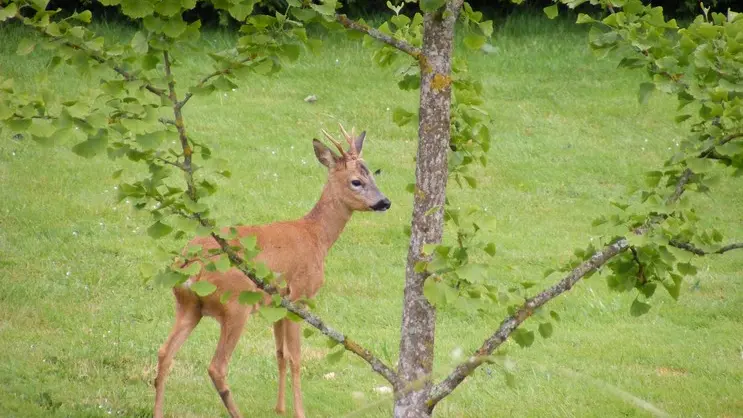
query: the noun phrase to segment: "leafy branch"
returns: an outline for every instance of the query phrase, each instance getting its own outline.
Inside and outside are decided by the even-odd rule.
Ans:
[[[353,20],[342,14],[336,14],[336,20],[346,28],[352,30],[364,33],[377,40],[387,44],[411,56],[417,60],[421,59],[422,53],[421,49],[412,45],[404,40],[394,38],[378,30],[367,25]]]
[[[640,265],[638,274],[644,274],[642,265],[639,260],[635,248],[631,246],[629,239],[622,237],[593,254],[587,259],[574,268],[557,284],[528,299],[516,309],[514,313],[505,318],[497,330],[464,362],[459,365],[442,381],[433,387],[427,405],[432,409],[441,400],[447,396],[473,372],[484,363],[491,361],[490,356],[499,347],[517,330],[519,326],[536,312],[540,308],[555,298],[572,289],[575,284],[588,274],[596,271],[618,255],[630,248],[633,253],[634,261]],[[675,203],[681,196],[693,173],[687,169],[677,180],[673,193],[667,201],[668,205]],[[651,231],[652,227],[665,218],[656,216],[651,218],[641,227],[634,229],[634,235],[644,235]]]
[[[194,88],[198,89],[203,87],[208,81],[217,76],[229,74],[235,69],[241,65],[253,59],[252,57],[247,57],[233,63],[227,68],[215,71],[203,77],[199,82]],[[178,103],[178,107],[180,108],[184,107],[186,103],[190,100],[193,95],[194,94],[190,91],[185,94],[183,99]]]

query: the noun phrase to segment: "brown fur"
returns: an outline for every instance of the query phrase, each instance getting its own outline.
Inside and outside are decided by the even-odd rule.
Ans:
[[[364,137],[363,133],[358,137],[352,137],[343,132],[350,146],[349,150],[337,155],[317,140],[313,141],[316,156],[329,170],[328,180],[316,205],[306,216],[297,220],[271,223],[266,225],[237,227],[239,237],[256,236],[260,253],[255,260],[264,262],[272,271],[279,273],[283,294],[294,300],[314,297],[324,282],[324,259],[354,211],[387,210],[389,202],[376,187],[373,177],[360,158]],[[241,416],[226,382],[227,366],[248,317],[258,309],[259,305],[247,306],[238,303],[237,298],[241,291],[257,291],[255,284],[238,270],[233,268],[224,273],[202,270],[200,274],[189,279],[186,284],[173,289],[176,301],[176,322],[170,334],[158,353],[158,373],[155,382],[156,391],[154,413],[155,418],[163,417],[164,384],[174,355],[203,316],[212,316],[220,323],[221,331],[218,346],[208,370],[215,387],[232,417]],[[300,325],[284,318],[274,324],[274,331],[279,382],[278,397],[275,410],[278,414],[285,411],[285,381],[287,360],[291,369],[295,417],[304,418],[300,381]],[[189,289],[191,283],[205,279],[217,287],[216,292],[201,298]],[[210,236],[193,239],[189,244],[201,245],[204,251],[219,246]],[[232,294],[224,305],[219,299],[227,290]],[[356,186],[352,182],[361,182],[363,186]],[[264,304],[271,299],[266,294]]]

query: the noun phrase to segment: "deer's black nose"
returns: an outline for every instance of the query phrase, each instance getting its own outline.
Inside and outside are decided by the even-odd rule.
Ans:
[[[376,203],[372,206],[371,207],[372,210],[377,211],[385,211],[391,207],[391,202],[389,199],[385,198]]]

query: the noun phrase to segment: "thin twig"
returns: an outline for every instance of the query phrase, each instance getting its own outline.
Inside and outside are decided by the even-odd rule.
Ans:
[[[412,45],[404,40],[397,39],[365,24],[360,23],[350,19],[345,14],[336,14],[336,20],[348,29],[364,33],[377,40],[394,47],[399,50],[408,54],[417,60],[419,60],[422,55],[421,49]]]
[[[729,244],[718,249],[714,251],[707,251],[703,250],[688,242],[684,242],[676,240],[669,241],[669,245],[673,246],[677,248],[685,250],[695,254],[699,256],[703,256],[713,254],[722,254],[729,251],[736,249],[743,249],[743,242]]]
[[[639,281],[642,285],[646,283],[646,278],[644,272],[644,267],[639,258],[636,248],[633,245],[630,249],[633,255],[634,260],[638,266],[638,272],[637,276]]]
[[[229,67],[225,69],[219,70],[211,73],[202,78],[199,82],[195,87],[200,89],[207,82],[212,78],[221,75],[228,74],[237,67],[238,64],[243,64],[253,59],[252,57],[248,57],[234,63]],[[177,104],[181,108],[189,101],[193,94],[189,91],[185,95],[183,99]]]

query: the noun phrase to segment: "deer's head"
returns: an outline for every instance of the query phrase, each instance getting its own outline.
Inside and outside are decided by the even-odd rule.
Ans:
[[[372,174],[361,157],[365,136],[365,131],[357,136],[352,132],[350,136],[341,125],[340,128],[349,146],[348,150],[344,150],[341,144],[325,131],[322,131],[338,150],[341,154],[338,155],[317,139],[313,139],[314,150],[318,161],[328,168],[329,173],[327,186],[330,192],[349,209],[353,211],[384,211],[390,208],[391,204],[390,200],[382,194],[376,185]]]

